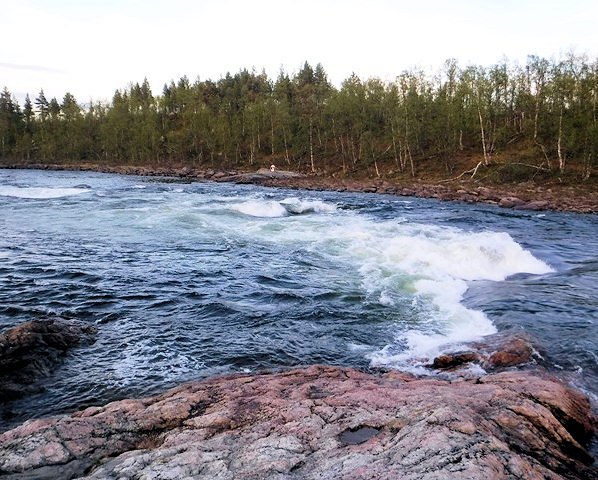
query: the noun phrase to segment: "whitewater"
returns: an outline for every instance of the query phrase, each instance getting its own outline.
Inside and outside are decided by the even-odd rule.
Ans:
[[[44,392],[6,406],[3,415],[17,421],[24,410],[38,414],[69,410],[118,398],[151,393],[184,381],[224,373],[324,363],[368,369],[393,368],[429,375],[426,366],[436,355],[500,330],[524,330],[537,338],[551,367],[569,372],[573,380],[592,393],[596,385],[596,323],[598,309],[592,286],[598,277],[597,221],[593,216],[507,211],[488,205],[471,206],[411,198],[330,192],[307,192],[210,183],[180,183],[172,180],[90,173],[0,170],[0,329],[47,314],[81,319],[99,326],[99,341],[72,354],[48,381]]]

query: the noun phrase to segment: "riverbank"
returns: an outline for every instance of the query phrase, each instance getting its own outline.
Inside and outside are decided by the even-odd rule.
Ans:
[[[418,379],[397,371],[375,376],[349,368],[313,366],[279,373],[228,376],[180,386],[155,397],[117,401],[104,406],[92,407],[69,416],[31,421],[0,435],[0,473],[8,479],[139,478],[147,474],[154,478],[176,478],[371,479],[491,478],[496,479],[597,479],[598,474],[584,445],[597,426],[586,400],[554,378],[522,372],[507,372],[461,380]]]
[[[302,174],[294,172],[282,171],[271,172],[265,169],[254,171],[198,169],[191,168],[118,166],[106,166],[90,164],[71,165],[38,164],[20,165],[0,165],[0,168],[38,169],[80,171],[93,171],[131,175],[175,177],[185,181],[206,181],[248,183],[266,186],[296,189],[360,192],[428,198],[437,198],[444,201],[493,204],[503,208],[511,208],[525,210],[548,210],[579,213],[598,213],[598,191],[593,188],[591,183],[563,184],[556,181],[537,184],[531,182],[500,184],[479,183],[472,180],[410,180],[343,178]]]

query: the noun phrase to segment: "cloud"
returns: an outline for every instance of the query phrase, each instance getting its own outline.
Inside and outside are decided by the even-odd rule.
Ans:
[[[68,73],[63,70],[53,68],[41,65],[27,65],[8,63],[0,62],[0,68],[19,70],[34,71],[40,72],[61,74]]]

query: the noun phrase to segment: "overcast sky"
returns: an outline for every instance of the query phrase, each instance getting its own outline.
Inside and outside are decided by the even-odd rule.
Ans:
[[[289,73],[296,72],[306,60],[313,64],[322,63],[332,82],[338,85],[353,72],[364,78],[375,76],[390,81],[403,70],[416,66],[432,70],[439,69],[447,58],[456,58],[462,66],[473,63],[489,66],[506,58],[524,63],[528,54],[557,58],[568,51],[598,57],[598,0],[309,0],[296,1],[282,0],[0,0],[0,88],[5,86],[21,100],[27,91],[34,99],[42,87],[48,98],[55,96],[60,100],[68,90],[81,102],[110,99],[115,90],[147,77],[155,93],[161,93],[163,84],[186,74],[190,79],[218,79],[229,71],[233,73],[242,68],[264,70],[274,78],[282,66]]]

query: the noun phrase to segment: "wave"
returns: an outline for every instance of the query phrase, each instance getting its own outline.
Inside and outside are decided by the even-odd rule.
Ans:
[[[329,231],[330,238],[349,238],[348,242],[338,246],[335,254],[349,256],[349,260],[357,262],[362,284],[370,299],[376,299],[381,306],[395,309],[401,319],[392,342],[380,350],[370,355],[372,365],[397,367],[422,366],[449,346],[477,339],[497,331],[495,325],[483,312],[467,308],[462,302],[469,281],[500,281],[518,273],[541,274],[552,272],[552,268],[523,248],[505,232],[467,232],[454,228],[386,222],[381,223],[353,221]]]
[[[335,205],[328,204],[320,200],[301,200],[295,197],[289,197],[279,201],[273,200],[253,199],[240,203],[234,204],[230,207],[234,210],[249,216],[269,218],[284,217],[290,215],[297,215],[309,213],[332,213],[336,211]]]
[[[365,295],[367,304],[374,304],[373,308],[384,309],[395,321],[388,344],[369,355],[372,365],[403,368],[420,367],[449,347],[497,332],[495,325],[482,311],[471,309],[462,303],[470,281],[498,282],[519,273],[542,274],[551,272],[552,268],[523,248],[507,233],[490,231],[472,232],[452,227],[410,223],[406,219],[380,220],[357,212],[345,210],[320,201],[309,201],[289,198],[282,201],[264,200],[253,200],[237,205],[238,209],[255,216],[285,217],[289,214],[289,205],[301,212],[316,211],[320,208],[326,212],[337,211],[335,215],[299,215],[294,222],[279,222],[277,218],[272,218],[258,229],[245,229],[241,235],[250,236],[253,242],[272,244],[275,251],[281,245],[300,251],[304,249],[328,265],[336,265],[346,273],[355,272]]]
[[[29,199],[47,199],[58,198],[82,194],[91,191],[87,188],[60,188],[38,187],[24,187],[8,186],[2,185],[0,188],[0,196],[4,196]]]
[[[296,197],[288,197],[280,202],[286,209],[289,213],[293,214],[316,213],[333,213],[337,211],[336,206],[319,200],[301,200]]]
[[[273,217],[282,217],[288,215],[287,210],[279,202],[275,201],[253,200],[249,200],[239,204],[235,204],[231,206],[232,209],[249,216],[270,218]]]

